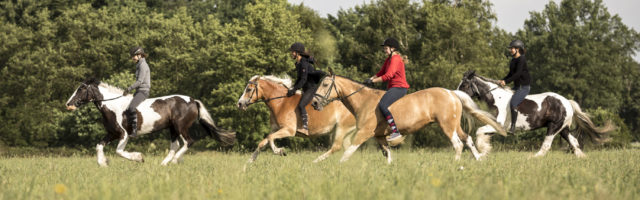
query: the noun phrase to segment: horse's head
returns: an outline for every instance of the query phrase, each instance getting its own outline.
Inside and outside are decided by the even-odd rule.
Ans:
[[[470,96],[472,97],[480,95],[477,92],[477,86],[475,80],[474,80],[476,75],[474,70],[469,70],[463,74],[462,80],[457,89],[466,93]]]
[[[237,105],[239,109],[246,110],[249,105],[255,103],[260,97],[260,92],[258,88],[259,87],[258,82],[260,80],[260,76],[256,75],[249,80],[242,95],[240,97],[238,101]]]
[[[335,81],[336,81],[336,76],[333,72],[332,68],[329,68],[329,75],[322,78],[318,87],[314,98],[311,103],[314,109],[321,111],[325,105],[338,98],[338,92]]]
[[[90,79],[83,82],[75,91],[69,99],[66,104],[68,110],[74,110],[79,107],[89,102],[103,99],[102,95],[99,90],[98,86],[101,82],[95,79]]]

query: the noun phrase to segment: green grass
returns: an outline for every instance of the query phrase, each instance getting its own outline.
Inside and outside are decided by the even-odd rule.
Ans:
[[[338,164],[342,151],[319,164],[310,163],[320,152],[292,152],[286,157],[275,156],[268,151],[260,155],[257,161],[245,168],[245,164],[250,155],[237,153],[201,152],[185,156],[182,163],[165,167],[159,165],[164,155],[146,157],[144,164],[129,161],[109,153],[109,168],[101,168],[97,166],[95,157],[84,156],[66,157],[56,157],[0,158],[0,199],[537,199],[640,199],[640,149],[586,151],[588,158],[580,160],[573,155],[554,150],[542,158],[528,158],[534,152],[495,152],[486,160],[478,162],[471,159],[469,151],[464,151],[462,161],[453,161],[453,149],[438,150],[394,151],[394,164],[386,165],[380,152],[371,150],[360,150],[346,163]]]

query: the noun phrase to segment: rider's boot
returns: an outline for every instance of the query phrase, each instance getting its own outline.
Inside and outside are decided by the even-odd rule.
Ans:
[[[518,114],[516,109],[512,108],[510,109],[511,113],[511,124],[510,131],[508,132],[512,133],[515,133],[515,130],[517,119]]]
[[[309,134],[308,131],[308,117],[307,113],[301,113],[302,127],[297,129],[297,132],[307,135]]]
[[[386,117],[386,119],[390,127],[392,132],[390,136],[387,139],[387,141],[391,142],[392,141],[402,138],[402,136],[398,130],[394,121],[393,117],[390,115]]]
[[[131,127],[131,134],[129,134],[129,137],[136,137],[137,135],[137,112],[135,111],[128,113],[128,122]]]

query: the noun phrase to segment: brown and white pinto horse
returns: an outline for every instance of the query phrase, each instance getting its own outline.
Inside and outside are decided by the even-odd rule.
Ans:
[[[577,139],[570,134],[570,127],[573,123],[577,123],[578,131],[587,133],[595,143],[601,143],[607,141],[607,133],[616,129],[609,120],[604,127],[596,127],[590,119],[587,113],[583,113],[578,103],[572,100],[569,100],[558,94],[550,92],[545,93],[529,95],[517,106],[518,117],[516,123],[516,128],[520,130],[533,130],[547,126],[547,133],[544,141],[539,151],[534,155],[535,157],[544,156],[551,147],[554,137],[559,133],[572,147],[576,156],[581,157],[585,156],[581,150]],[[493,110],[497,110],[497,120],[501,125],[505,127],[511,124],[511,118],[506,116],[510,114],[509,102],[513,94],[512,89],[500,87],[495,80],[476,75],[475,71],[471,70],[464,73],[462,80],[457,89],[469,95],[487,103]],[[486,156],[491,149],[490,142],[491,133],[495,132],[494,128],[487,126],[483,126],[478,129],[476,133],[478,146],[481,152],[481,156]]]
[[[286,93],[291,86],[291,80],[287,78],[280,78],[273,76],[256,76],[250,79],[243,93],[238,101],[238,108],[245,110],[251,104],[262,101],[266,104],[270,111],[270,120],[272,131],[268,136],[259,143],[249,162],[254,162],[259,153],[265,146],[268,142],[275,154],[285,155],[283,149],[276,146],[273,140],[288,137],[298,136],[305,137],[312,137],[329,134],[335,128],[335,135],[332,147],[328,151],[313,161],[318,162],[325,159],[334,152],[340,150],[344,140],[347,135],[355,130],[355,119],[352,114],[348,111],[344,105],[338,102],[329,104],[324,111],[320,112],[313,109],[307,104],[307,109],[309,117],[309,135],[300,134],[296,132],[298,126],[302,126],[299,112],[296,108],[301,96],[299,93],[290,97],[286,97]],[[343,143],[350,143],[349,138]]]
[[[403,135],[412,133],[435,121],[439,124],[445,134],[453,144],[456,154],[454,159],[459,160],[465,143],[470,149],[475,159],[479,159],[479,154],[471,138],[461,128],[461,119],[463,111],[481,121],[494,126],[504,134],[504,130],[495,121],[492,115],[479,109],[469,96],[460,91],[453,91],[442,88],[430,88],[409,94],[401,98],[390,106],[389,110],[393,113],[397,127]],[[348,160],[358,147],[371,137],[375,137],[377,142],[381,145],[386,153],[388,164],[392,161],[391,154],[385,136],[391,133],[387,123],[377,107],[379,101],[383,95],[385,91],[369,88],[348,78],[337,76],[331,72],[331,76],[324,77],[316,93],[316,97],[312,102],[313,107],[320,110],[328,103],[334,100],[341,100],[344,104],[356,117],[358,130],[352,144],[344,153],[341,162]]]
[[[169,128],[171,133],[171,143],[169,153],[160,165],[166,165],[170,162],[177,163],[181,157],[194,142],[190,136],[188,130],[196,120],[200,118],[200,124],[216,139],[226,145],[232,145],[235,141],[235,132],[221,129],[216,127],[203,103],[190,97],[181,95],[173,95],[156,98],[145,99],[137,108],[138,112],[138,134],[145,134],[162,129]],[[132,95],[122,96],[123,90],[95,80],[89,80],[81,84],[71,96],[66,104],[68,110],[73,110],[89,102],[93,102],[101,113],[103,118],[102,122],[107,131],[107,135],[96,145],[98,165],[107,167],[107,160],[103,151],[104,146],[114,140],[119,139],[116,151],[118,155],[133,161],[143,161],[142,154],[138,152],[128,152],[124,150],[128,140],[131,129],[127,122],[124,112],[132,99]],[[184,145],[178,152],[179,144],[178,138],[182,139]]]

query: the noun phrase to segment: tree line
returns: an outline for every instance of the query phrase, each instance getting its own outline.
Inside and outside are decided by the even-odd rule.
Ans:
[[[640,66],[632,57],[640,47],[640,34],[622,23],[619,16],[610,14],[601,0],[566,0],[548,3],[542,12],[532,12],[519,31],[511,34],[496,26],[496,16],[489,1],[475,0],[424,0],[419,2],[407,0],[380,0],[340,11],[335,15],[322,16],[304,5],[293,5],[284,0],[212,0],[204,1],[118,0],[114,1],[94,0],[23,0],[0,2],[0,77],[0,146],[17,146],[91,148],[105,134],[98,111],[90,103],[75,112],[66,112],[64,104],[82,80],[92,77],[123,88],[133,82],[135,68],[126,51],[132,46],[141,45],[149,54],[148,62],[152,72],[152,96],[175,94],[189,95],[203,101],[219,126],[238,131],[238,149],[254,148],[270,129],[267,106],[256,104],[246,111],[238,111],[235,104],[250,77],[257,75],[287,75],[295,77],[293,60],[288,57],[287,47],[294,42],[303,42],[318,61],[316,68],[326,71],[330,66],[338,73],[360,81],[378,71],[385,58],[379,45],[387,37],[395,37],[400,41],[411,92],[430,87],[456,88],[465,71],[472,69],[485,76],[500,79],[508,72],[507,44],[515,38],[525,42],[530,70],[533,78],[532,93],[552,91],[578,101],[599,125],[610,119],[619,127],[611,144],[621,146],[640,139]],[[449,146],[436,125],[414,134],[409,143],[418,146]],[[294,148],[316,148],[326,146],[329,138],[309,139],[294,138],[282,141]],[[167,141],[168,134],[152,134],[132,143]],[[203,138],[199,145],[204,148],[216,148],[220,145],[214,140]],[[534,132],[516,136],[512,140],[533,139],[542,132]],[[194,134],[205,135],[203,131],[195,129]]]

